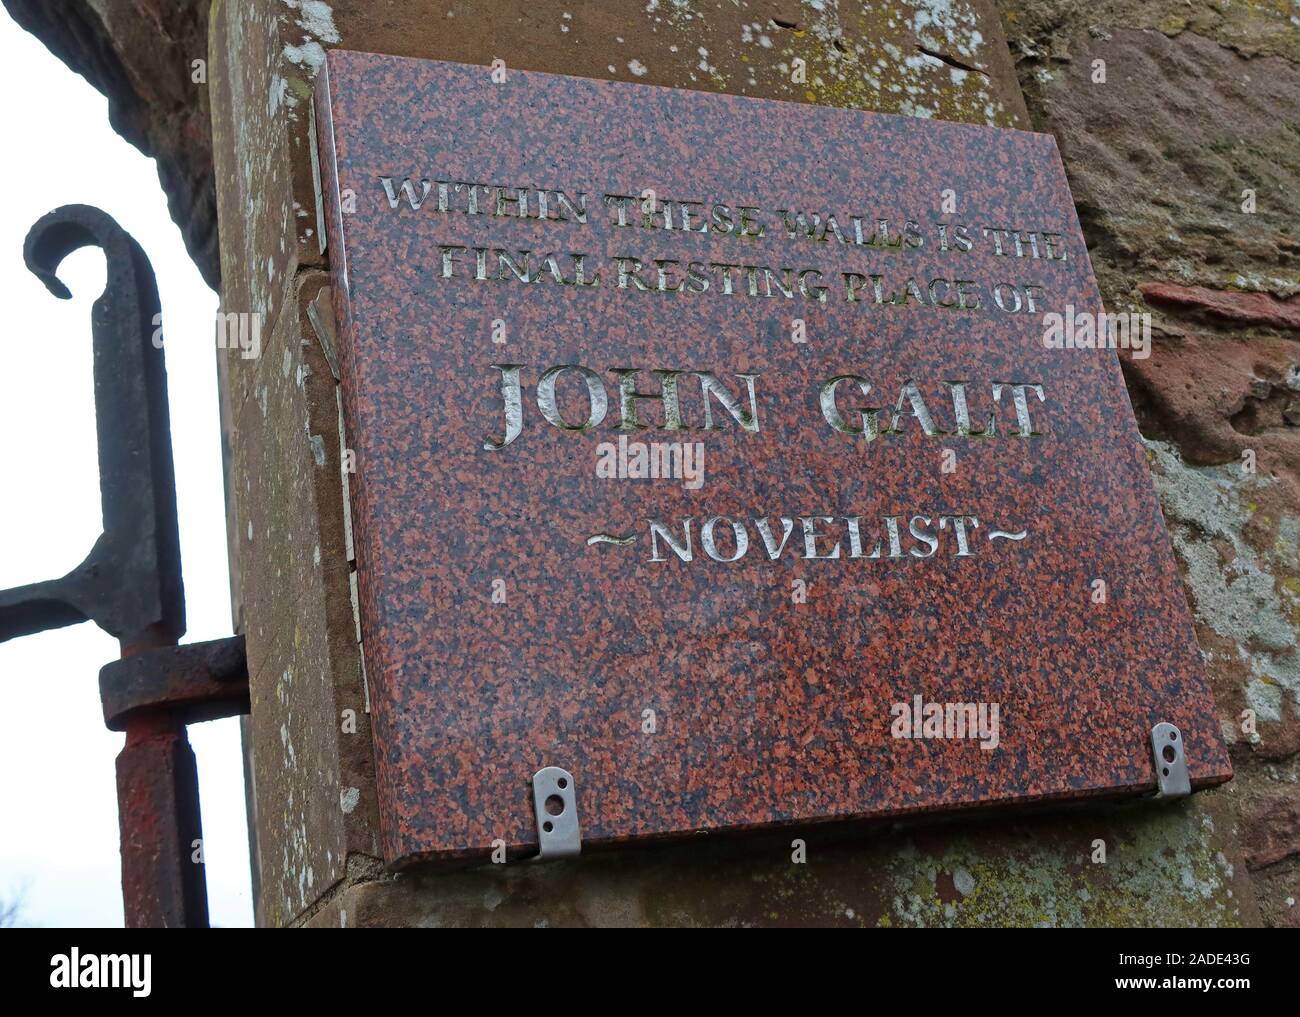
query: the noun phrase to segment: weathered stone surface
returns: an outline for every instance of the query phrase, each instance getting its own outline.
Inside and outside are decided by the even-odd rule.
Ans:
[[[1253,770],[1243,773],[1241,762],[1253,756],[1276,761],[1291,756],[1300,746],[1300,656],[1297,652],[1297,624],[1300,620],[1300,593],[1296,580],[1300,517],[1287,487],[1271,477],[1244,474],[1239,465],[1195,467],[1185,463],[1175,447],[1154,440],[1150,445],[1154,476],[1175,550],[1184,563],[1184,579],[1226,737],[1236,745],[1237,784],[1248,783]]]
[[[172,217],[181,229],[187,248],[207,283],[216,289],[220,282],[212,151],[207,85],[193,79],[207,73],[193,64],[207,58],[207,0],[40,0],[2,0],[16,23],[39,37],[59,58],[108,97],[112,128],[147,155],[155,158]]]
[[[288,92],[278,72],[284,61],[281,33],[291,30],[282,20],[286,9],[270,3],[230,4],[220,0],[213,5],[210,35],[210,87],[213,98],[212,130],[221,238],[223,312],[259,314],[264,335],[276,328],[288,281],[301,265],[294,239],[308,214],[294,205],[292,162],[293,142],[288,120]],[[233,405],[240,405],[248,395],[247,371],[223,378],[223,392]]]
[[[1300,432],[1282,416],[1298,393],[1292,387],[1294,366],[1300,363],[1300,341],[1285,339],[1262,340],[1164,325],[1157,330],[1150,359],[1125,358],[1124,369],[1139,422],[1147,436],[1175,440],[1187,461],[1197,464],[1233,464],[1244,467],[1241,476],[1246,477],[1243,454],[1252,451],[1255,471],[1284,485],[1294,508],[1300,501]]]
[[[286,277],[290,291],[280,298],[290,311],[264,340],[260,358],[245,360],[237,349],[225,352],[227,373],[249,372],[248,393],[231,427],[234,528],[231,538],[240,557],[242,620],[250,651],[252,794],[255,798],[261,893],[258,918],[265,924],[285,924],[342,876],[348,852],[377,852],[374,836],[373,762],[367,708],[350,604],[326,591],[349,586],[341,513],[318,511],[320,497],[337,501],[341,465],[335,380],[304,311],[326,280],[321,272]]]
[[[1138,282],[1173,281],[1222,289],[1237,287],[1289,296],[1300,288],[1299,188],[1294,125],[1300,120],[1300,67],[1278,57],[1247,59],[1209,39],[1187,32],[1172,39],[1158,32],[1111,27],[1099,38],[1083,31],[1070,40],[1068,61],[1040,60],[1022,72],[1039,98],[1039,123],[1057,136],[1109,311],[1141,310]],[[1243,190],[1255,191],[1256,213],[1242,212]],[[1105,82],[1092,81],[1096,60],[1105,61]]]
[[[1223,324],[1257,326],[1280,329],[1300,330],[1300,299],[1279,300],[1268,293],[1213,290],[1202,286],[1183,286],[1171,283],[1148,282],[1139,285],[1139,290],[1147,303],[1153,306],[1189,312],[1201,312]]]
[[[1259,870],[1251,873],[1251,882],[1264,924],[1279,928],[1300,928],[1300,902],[1295,895],[1295,888],[1300,882],[1300,863],[1293,859],[1265,870]]]
[[[1025,113],[996,15],[987,0],[961,0],[941,5],[901,1],[877,4],[761,0],[742,5],[726,0],[659,0],[623,5],[587,0],[556,6],[513,0],[473,0],[457,3],[395,4],[380,14],[361,0],[333,4],[339,44],[348,48],[485,65],[502,58],[511,67],[814,103],[1007,126],[1022,125]],[[796,59],[805,62],[804,81],[794,75]]]
[[[1202,35],[1245,57],[1273,55],[1300,61],[1300,27],[1293,18],[1295,8],[1291,0],[1255,0],[1249,3],[1192,2],[1187,0],[998,0],[1011,49],[1019,64],[1069,60],[1074,53],[1073,40],[1084,31],[1097,38],[1105,38],[1117,27],[1156,30],[1172,38],[1186,32]]]
[[[1300,788],[1293,785],[1288,790],[1261,798],[1245,817],[1245,830],[1242,840],[1244,855],[1249,865],[1259,867],[1268,866],[1294,855],[1300,854]]]
[[[932,827],[907,833],[800,833],[808,856],[805,864],[793,864],[791,836],[751,836],[741,839],[700,838],[688,845],[591,854],[576,862],[490,866],[446,874],[360,879],[330,897],[305,923],[312,927],[691,926],[865,926],[870,927],[1109,926],[1196,927],[1250,925],[1259,920],[1243,868],[1229,860],[1234,848],[1218,792],[1167,809],[1142,807]]]
[[[1242,817],[1238,825],[1245,856],[1251,869],[1251,880],[1262,916],[1267,924],[1282,927],[1300,928],[1300,909],[1295,888],[1300,884],[1300,791],[1300,760],[1293,754],[1290,759],[1262,766],[1252,773],[1250,782],[1238,788],[1238,811]]]
[[[1124,358],[1125,373],[1141,430],[1148,436],[1154,474],[1185,581],[1237,772],[1228,800],[1243,809],[1239,826],[1247,837],[1260,814],[1247,808],[1294,776],[1300,732],[1300,430],[1295,425],[1300,372],[1294,297],[1300,287],[1297,228],[1300,205],[1300,31],[1289,3],[1213,4],[1117,0],[1089,5],[1058,0],[1002,0],[1000,5],[1034,123],[1058,136],[1108,310],[1152,313],[1154,345],[1150,360]],[[1263,916],[1270,924],[1295,924],[1300,867],[1284,860],[1256,873]],[[1256,212],[1243,211],[1246,189],[1254,191]],[[1098,59],[1105,62],[1105,81],[1093,81]]]

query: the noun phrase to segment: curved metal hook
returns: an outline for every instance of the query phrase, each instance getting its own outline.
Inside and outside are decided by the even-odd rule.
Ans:
[[[24,260],[29,270],[59,299],[68,299],[72,294],[56,275],[57,269],[65,257],[73,251],[86,246],[98,246],[104,250],[107,262],[114,263],[131,259],[133,241],[113,220],[100,210],[89,206],[62,206],[38,220],[29,231],[24,243]],[[105,293],[109,289],[106,281]]]

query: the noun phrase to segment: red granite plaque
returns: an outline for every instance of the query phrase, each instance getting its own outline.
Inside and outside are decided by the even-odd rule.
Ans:
[[[716,831],[1154,791],[1151,727],[1169,721],[1182,732],[1193,788],[1220,783],[1232,773],[1113,344],[1143,354],[1142,322],[1105,320],[1055,142],[1045,135],[570,77],[333,51],[317,97],[316,123],[337,314],[363,641],[373,714],[385,854],[392,865],[537,848],[531,776],[549,765],[573,774],[584,848]]]

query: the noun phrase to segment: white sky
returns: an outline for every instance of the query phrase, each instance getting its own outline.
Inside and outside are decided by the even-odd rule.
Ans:
[[[85,248],[66,259],[58,274],[73,293],[72,301],[57,300],[25,269],[20,252],[27,230],[41,215],[64,203],[97,205],[115,218],[142,245],[156,272],[162,305],[188,622],[187,643],[231,634],[213,326],[217,297],[203,282],[170,218],[154,164],[109,127],[106,99],[0,12],[0,138],[6,139],[0,162],[0,291],[5,311],[0,369],[0,589],[60,576],[83,560],[101,529],[92,380],[90,305],[103,289],[104,263],[99,249]],[[19,924],[43,926],[121,926],[122,914],[114,760],[124,740],[103,725],[97,682],[99,667],[118,656],[117,642],[89,622],[0,644],[0,900],[22,895]],[[227,719],[189,728],[199,768],[210,908],[213,924],[230,927],[252,924],[246,824],[237,719]]]

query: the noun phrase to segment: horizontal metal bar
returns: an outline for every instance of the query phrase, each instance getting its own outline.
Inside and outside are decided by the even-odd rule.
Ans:
[[[250,712],[250,702],[244,636],[238,635],[222,639],[143,651],[105,665],[100,672],[100,689],[106,725],[112,730],[125,730],[133,717],[144,712],[161,713],[180,724],[188,724]]]

